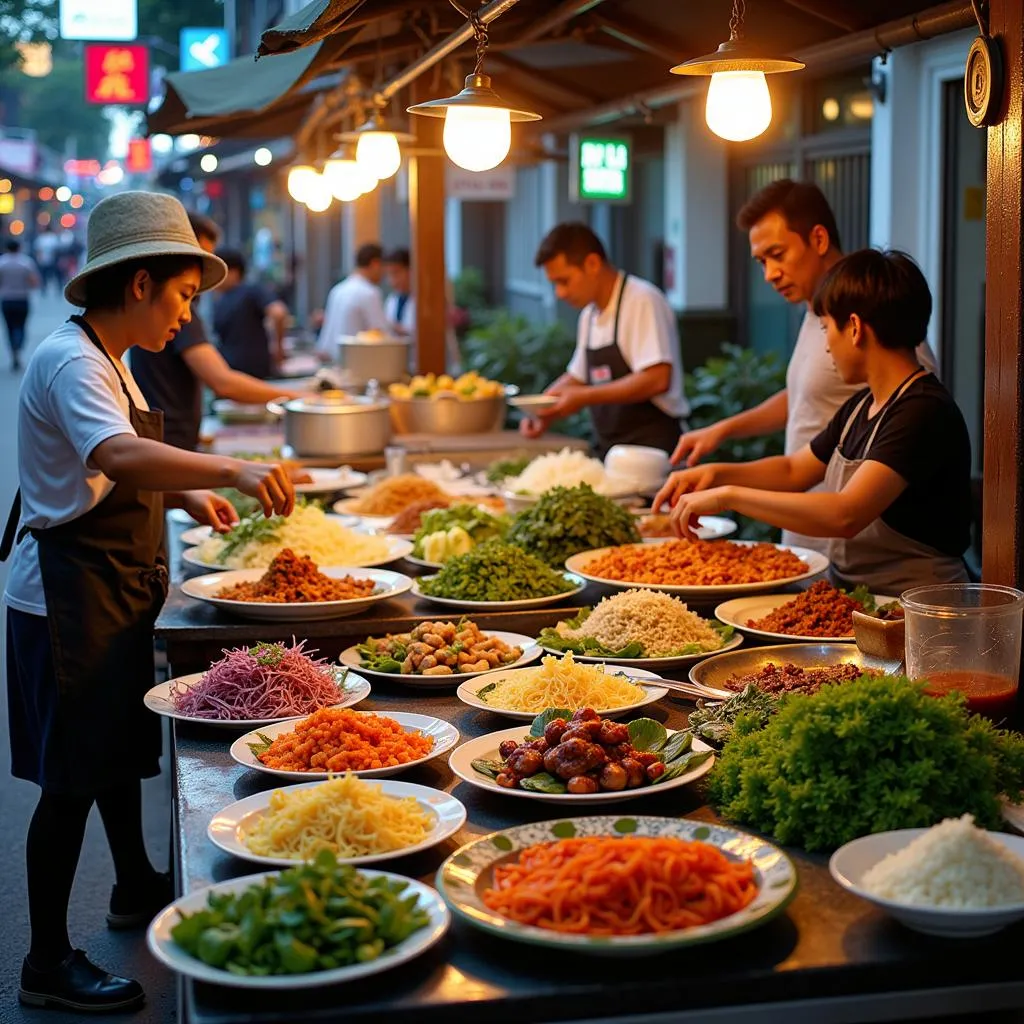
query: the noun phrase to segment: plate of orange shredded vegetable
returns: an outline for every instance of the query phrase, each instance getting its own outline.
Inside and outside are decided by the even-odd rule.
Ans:
[[[589,816],[541,822],[514,827],[474,840],[449,857],[437,872],[436,887],[454,914],[476,927],[511,940],[576,952],[608,956],[645,956],[679,947],[721,940],[757,927],[784,911],[797,890],[797,870],[783,850],[756,836],[725,826],[682,818],[655,817]]]
[[[231,745],[230,754],[235,761],[247,768],[290,779],[326,779],[332,775],[350,771],[356,776],[377,778],[391,776],[415,765],[421,764],[451,749],[458,742],[459,734],[455,727],[435,717],[403,712],[387,716],[341,708],[324,708],[303,719],[293,719],[244,734]]]

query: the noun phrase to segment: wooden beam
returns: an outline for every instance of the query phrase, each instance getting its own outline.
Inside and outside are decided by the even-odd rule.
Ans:
[[[445,245],[445,176],[447,159],[443,154],[443,119],[411,115],[411,128],[417,135],[416,149],[434,152],[417,154],[409,160],[409,210],[411,233],[413,294],[415,298],[417,369],[421,372],[443,373],[445,369],[447,317]],[[422,77],[415,80],[411,87],[413,104],[430,99],[430,83]]]
[[[841,29],[845,32],[853,32],[858,31],[866,27],[863,20],[847,17],[842,9],[837,13],[835,9],[836,5],[828,0],[783,0],[786,4],[825,23]]]
[[[1024,578],[1024,362],[1022,354],[1022,315],[1024,311],[1024,229],[1022,225],[1022,113],[1024,109],[1024,7],[1019,0],[990,0],[990,30],[1003,52],[1005,80],[1000,122],[988,130],[987,177],[983,529],[983,576],[986,582],[1019,586]]]
[[[633,19],[618,15],[613,19],[601,13],[590,15],[589,20],[596,24],[602,32],[634,49],[649,53],[671,63],[677,63],[685,57],[681,56],[693,48],[682,41]]]
[[[488,56],[484,67],[488,69],[502,69],[510,74],[508,79],[516,90],[525,95],[532,95],[562,110],[575,110],[590,106],[599,101],[595,95],[565,84],[547,70],[541,71],[511,57],[507,54]],[[502,85],[505,79],[505,73],[494,83],[499,92],[504,92]]]
[[[527,31],[517,37],[517,46],[534,41],[546,35],[554,29],[600,5],[604,0],[564,0],[546,15],[536,20]]]

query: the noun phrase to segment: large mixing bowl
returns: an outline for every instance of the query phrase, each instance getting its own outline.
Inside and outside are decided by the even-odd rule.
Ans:
[[[506,398],[518,393],[516,386],[506,386],[503,395],[484,398],[460,398],[454,394],[442,393],[431,397],[404,399],[390,398],[391,420],[395,434],[461,435],[493,432],[502,429],[505,420]]]
[[[285,443],[299,457],[347,457],[381,452],[388,443],[391,426],[387,400],[373,397],[352,396],[342,392],[328,392],[279,403],[270,403],[267,408],[284,418]]]

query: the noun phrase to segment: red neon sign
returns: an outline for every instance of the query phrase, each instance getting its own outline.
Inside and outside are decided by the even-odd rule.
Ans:
[[[103,45],[87,44],[85,48],[85,90],[87,102],[99,104],[145,105],[149,99],[149,59],[148,48],[143,45]]]

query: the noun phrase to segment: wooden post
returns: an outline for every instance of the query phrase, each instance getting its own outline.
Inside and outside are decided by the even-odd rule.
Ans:
[[[1024,92],[1024,6],[1020,0],[990,0],[990,34],[998,40],[1006,67],[1000,123],[988,129],[987,171],[986,318],[985,341],[983,576],[986,582],[1019,586],[1024,578],[1024,364],[1022,349],[1022,315],[1024,308],[1022,197],[1022,112]]]
[[[409,209],[411,232],[412,288],[415,299],[417,363],[418,372],[444,373],[445,367],[445,342],[447,322],[445,245],[445,179],[446,159],[442,145],[443,119],[411,114],[412,129],[417,133],[416,150],[434,150],[434,153],[418,153],[409,160]],[[424,90],[432,76],[423,76],[412,83],[413,102],[422,102],[432,97]]]

